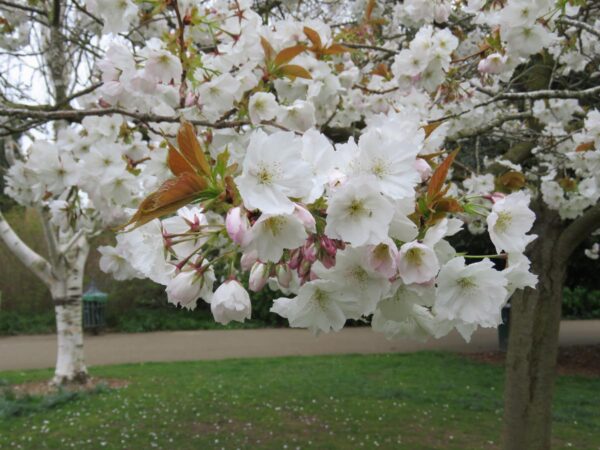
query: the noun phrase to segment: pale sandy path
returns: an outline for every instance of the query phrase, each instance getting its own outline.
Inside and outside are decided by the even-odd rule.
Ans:
[[[382,335],[372,332],[369,327],[345,329],[341,332],[315,337],[305,330],[273,329],[222,331],[218,330],[163,332],[132,334],[110,334],[98,336],[85,336],[86,360],[90,366],[157,361],[212,360],[229,358],[304,355],[339,354],[355,353],[359,354],[405,352],[424,350],[442,350],[458,352],[473,352],[497,350],[497,330],[481,329],[475,333],[470,344],[466,344],[455,332],[442,339],[421,343],[405,340],[387,341]],[[53,367],[56,355],[56,344],[54,335],[0,337],[0,371]],[[560,340],[562,346],[600,343],[600,321],[562,321]]]

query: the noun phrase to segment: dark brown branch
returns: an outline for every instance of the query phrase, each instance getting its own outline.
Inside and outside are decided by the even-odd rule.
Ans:
[[[396,55],[397,51],[373,45],[361,44],[356,44],[344,42],[339,43],[346,47],[354,49],[359,49],[372,50],[386,53],[390,55]]]
[[[586,210],[584,214],[576,219],[562,232],[557,245],[557,250],[559,257],[563,258],[563,262],[566,262],[574,250],[594,231],[600,227],[600,203]]]
[[[98,24],[103,26],[104,25],[104,21],[91,13],[83,6],[78,3],[77,1],[73,0],[72,1],[72,2],[79,11],[90,18],[91,19]]]
[[[6,105],[11,109],[34,111],[56,111],[63,107],[67,106],[72,100],[90,93],[99,88],[103,83],[100,82],[76,92],[67,97],[61,102],[55,105],[50,105],[46,104],[42,105],[30,105],[13,102],[0,93],[0,99],[5,107]]]
[[[18,9],[24,11],[42,15],[47,17],[47,15],[46,11],[33,7],[27,5],[23,5],[6,1],[7,0],[0,0],[0,5],[2,5],[11,8]]]
[[[52,9],[52,26],[55,27],[59,27],[60,23],[61,5],[60,0],[53,0]]]
[[[94,91],[103,85],[103,83],[99,82],[72,94],[64,101],[64,105],[68,104],[73,100],[77,98],[88,94]]]
[[[178,0],[172,0],[171,4],[175,12],[178,25],[177,34],[178,32],[179,53],[179,57],[182,68],[181,83],[179,91],[180,97],[180,105],[182,108],[185,104],[186,91],[187,87],[186,80],[187,75],[186,64],[186,55],[185,32],[185,23],[181,15],[178,3]]]
[[[90,116],[104,116],[114,114],[119,114],[141,122],[153,122],[178,123],[183,119],[178,116],[166,116],[130,111],[119,108],[93,109],[83,110],[63,110],[47,111],[33,110],[21,108],[0,108],[0,116],[15,118],[30,119],[41,119],[47,122],[58,120],[64,120],[78,122],[84,118]],[[218,129],[223,128],[233,128],[249,124],[249,121],[233,121],[213,122],[202,120],[189,120],[189,122],[195,125],[209,127]],[[277,126],[275,124],[269,123],[269,125]]]

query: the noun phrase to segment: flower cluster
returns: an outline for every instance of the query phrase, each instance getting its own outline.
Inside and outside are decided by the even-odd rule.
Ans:
[[[288,319],[291,326],[306,327],[317,333],[340,330],[347,320],[373,315],[373,327],[391,336],[441,336],[456,327],[467,339],[478,326],[496,326],[500,320],[500,310],[514,290],[535,285],[536,278],[528,272],[529,265],[522,252],[535,236],[527,234],[536,218],[528,207],[529,196],[523,192],[495,196],[493,204],[477,204],[478,214],[486,216],[490,237],[503,264],[499,269],[486,257],[469,265],[447,240],[461,230],[469,201],[448,196],[442,185],[454,154],[434,165],[429,156],[422,153],[428,137],[417,121],[398,113],[389,113],[372,120],[357,140],[335,145],[314,128],[301,135],[281,130],[251,130],[243,162],[229,165],[227,151],[213,165],[205,159],[212,145],[189,134],[191,126],[185,125],[178,134],[179,150],[171,146],[169,158],[171,170],[177,175],[176,157],[190,161],[199,184],[209,179],[214,191],[201,207],[181,208],[173,218],[146,221],[142,207],[131,220],[135,230],[119,235],[117,248],[103,248],[102,267],[118,276],[125,273],[148,277],[165,285],[170,302],[192,309],[199,298],[209,303],[217,321],[225,323],[250,317],[250,302],[238,280],[242,271],[249,271],[249,289],[261,290],[266,284],[288,295],[274,300],[272,311]],[[161,187],[173,191],[183,174]],[[215,283],[224,283],[212,293]]]
[[[103,226],[115,226],[122,223],[127,217],[126,208],[131,208],[138,204],[144,193],[151,192],[168,173],[168,168],[164,161],[166,157],[166,149],[151,145],[119,115],[107,117],[88,117],[82,121],[82,126],[60,129],[56,141],[34,141],[27,151],[27,160],[14,163],[8,171],[6,193],[22,204],[48,206],[53,222],[62,229],[72,228],[76,230],[82,228],[92,232]]]

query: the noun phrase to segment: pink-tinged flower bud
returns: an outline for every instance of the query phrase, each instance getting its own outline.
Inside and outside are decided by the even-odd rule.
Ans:
[[[185,106],[188,107],[193,106],[195,105],[197,100],[196,95],[192,92],[188,92],[185,99]]]
[[[437,4],[434,8],[434,21],[439,24],[443,24],[443,23],[447,22],[450,15],[452,9],[450,4]]]
[[[312,266],[310,262],[305,260],[303,260],[298,269],[298,272],[299,276],[303,277],[307,275],[309,273]]]
[[[316,233],[316,221],[312,215],[307,209],[300,205],[296,203],[294,213],[292,214],[296,217],[302,222],[306,230],[311,233]]]
[[[260,262],[255,262],[250,272],[249,281],[249,289],[255,292],[260,291],[264,287],[268,280],[269,276],[269,269],[267,265]]]
[[[398,268],[397,264],[398,250],[395,244],[391,241],[379,244],[370,248],[368,259],[369,266],[374,270],[389,278],[393,278],[397,273]]]
[[[311,263],[315,262],[317,260],[317,256],[315,244],[311,241],[307,240],[305,244],[302,248],[302,251],[303,259],[307,260]]]
[[[330,255],[326,253],[321,257],[321,260],[320,260],[324,267],[328,269],[334,266],[335,266],[336,261],[335,256]]]
[[[430,165],[423,159],[421,158],[417,158],[414,163],[413,166],[419,173],[421,178],[421,181],[426,181],[430,177],[432,173],[432,169]]]
[[[291,270],[297,270],[302,260],[302,255],[300,249],[295,249],[290,252],[290,258],[288,264]]]
[[[250,226],[249,222],[244,210],[240,207],[236,207],[229,210],[227,214],[225,224],[227,232],[232,241],[241,246],[244,247],[248,245],[252,238]]]
[[[193,270],[179,272],[175,277],[170,280],[166,288],[166,292],[168,297],[168,301],[176,305],[179,304],[188,309],[194,309],[196,306],[196,300],[200,297],[202,286],[197,272]]]
[[[335,256],[337,252],[337,248],[334,242],[329,238],[323,235],[320,239],[320,245],[323,250],[330,256]]]
[[[251,315],[251,302],[248,293],[240,283],[236,280],[227,280],[217,288],[212,298],[211,304],[211,308],[215,321],[225,325],[232,320],[242,322],[246,319],[250,319]]]
[[[500,192],[495,192],[490,195],[490,200],[494,203],[495,203],[505,198],[506,196],[506,195]]]
[[[287,264],[279,264],[276,268],[276,274],[278,283],[284,288],[288,288],[292,279],[292,272]]]
[[[490,74],[495,74],[499,73],[503,71],[507,61],[507,56],[499,53],[493,53],[488,56],[484,59],[480,61],[478,65],[478,69],[481,73]]]
[[[251,269],[254,264],[257,260],[258,259],[256,250],[252,250],[242,254],[241,258],[240,263],[242,270],[247,271]]]

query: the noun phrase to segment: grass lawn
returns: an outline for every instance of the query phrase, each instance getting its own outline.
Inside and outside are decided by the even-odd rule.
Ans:
[[[129,380],[128,387],[84,396],[48,410],[0,420],[0,448],[45,449],[221,449],[294,449],[298,448],[331,449],[497,449],[501,426],[502,368],[469,361],[454,355],[438,353],[418,353],[366,356],[299,357],[113,366],[92,368],[92,376]],[[554,449],[600,450],[600,378],[560,377],[555,404]],[[50,378],[50,371],[32,371],[23,373],[0,373],[0,377],[12,383]]]

